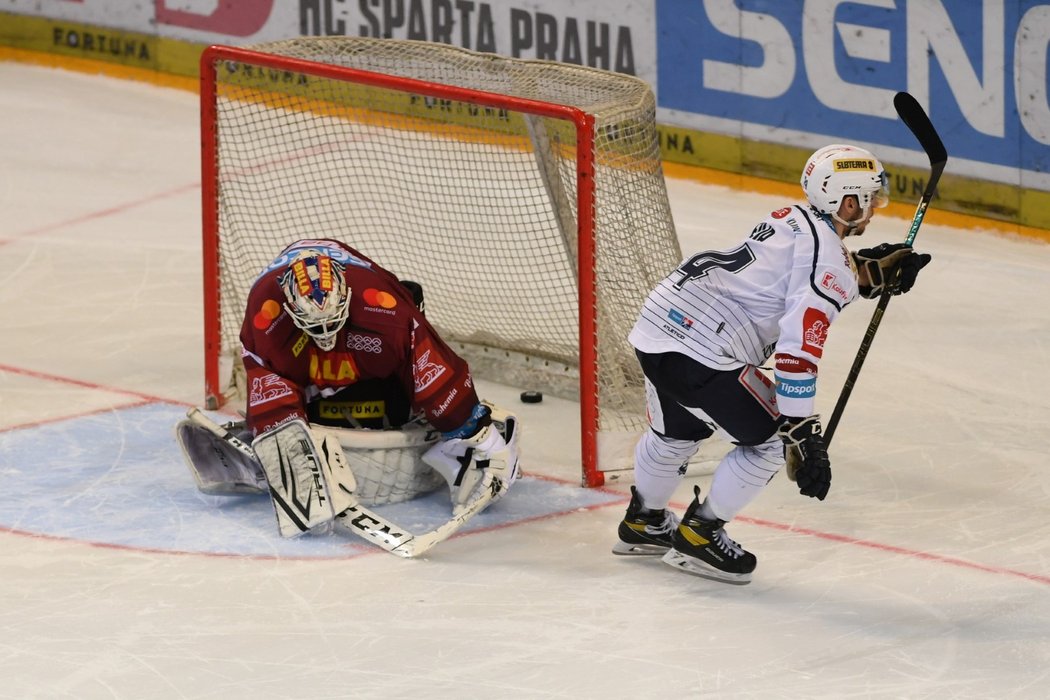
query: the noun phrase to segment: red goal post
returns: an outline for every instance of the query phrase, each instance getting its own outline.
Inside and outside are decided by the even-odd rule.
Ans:
[[[665,189],[655,126],[655,101],[647,84],[633,77],[574,65],[506,58],[428,42],[336,37],[292,39],[243,48],[211,46],[201,56],[201,101],[206,407],[215,408],[244,396],[238,336],[248,289],[261,270],[285,245],[300,238],[331,237],[345,241],[400,276],[423,283],[429,320],[481,378],[579,400],[583,484],[596,487],[630,469],[634,441],[645,425],[643,379],[626,337],[647,291],[681,259]]]

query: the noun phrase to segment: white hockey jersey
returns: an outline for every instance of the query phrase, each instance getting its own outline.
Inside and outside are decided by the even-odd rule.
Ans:
[[[787,416],[806,416],[814,414],[817,371],[828,329],[840,311],[859,296],[857,270],[852,258],[832,226],[807,207],[798,205],[777,210],[756,226],[742,244],[730,250],[701,252],[688,257],[650,293],[628,340],[638,350],[648,353],[676,352],[684,354],[709,367],[724,370],[764,363],[774,352],[778,410]]]

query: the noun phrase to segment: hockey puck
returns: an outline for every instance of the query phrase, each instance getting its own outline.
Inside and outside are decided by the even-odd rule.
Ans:
[[[543,394],[539,391],[525,391],[520,394],[520,400],[524,403],[540,403],[543,399]]]

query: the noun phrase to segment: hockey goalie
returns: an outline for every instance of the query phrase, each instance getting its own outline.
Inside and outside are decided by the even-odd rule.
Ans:
[[[517,417],[478,398],[467,363],[452,351],[426,319],[421,285],[402,281],[354,249],[331,238],[295,241],[265,268],[250,290],[240,337],[248,394],[244,420],[220,426],[195,408],[176,427],[176,435],[200,491],[211,494],[266,493],[272,500],[280,534],[289,537],[341,527],[404,557],[418,556],[505,494],[520,474]],[[368,506],[403,501],[434,490],[446,484],[451,495],[452,519],[424,536],[409,534],[370,510]]]

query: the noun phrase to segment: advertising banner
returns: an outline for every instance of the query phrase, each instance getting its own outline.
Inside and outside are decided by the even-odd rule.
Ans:
[[[1050,37],[1050,4],[1027,0],[814,0],[787,2],[780,0],[656,0],[659,104],[667,122],[686,127],[808,147],[820,146],[830,135],[838,139],[900,149],[914,149],[912,136],[901,127],[891,104],[895,91],[908,91],[926,106],[951,155],[952,172],[1050,191],[1050,109],[1047,86],[1047,50]]]
[[[51,0],[7,0],[0,9],[0,44],[112,62],[192,77],[201,48],[212,43],[243,45],[301,36],[364,36],[433,41],[515,57],[568,62],[633,74],[651,83],[657,95],[661,143],[666,160],[784,180],[793,179],[798,163],[811,150],[834,140],[870,147],[887,162],[904,166],[907,183],[897,188],[906,198],[920,190],[925,158],[892,109],[893,94],[904,89],[926,107],[951,156],[939,195],[960,210],[1050,228],[1050,90],[1048,84],[1050,1],[1028,0],[450,0]]]

